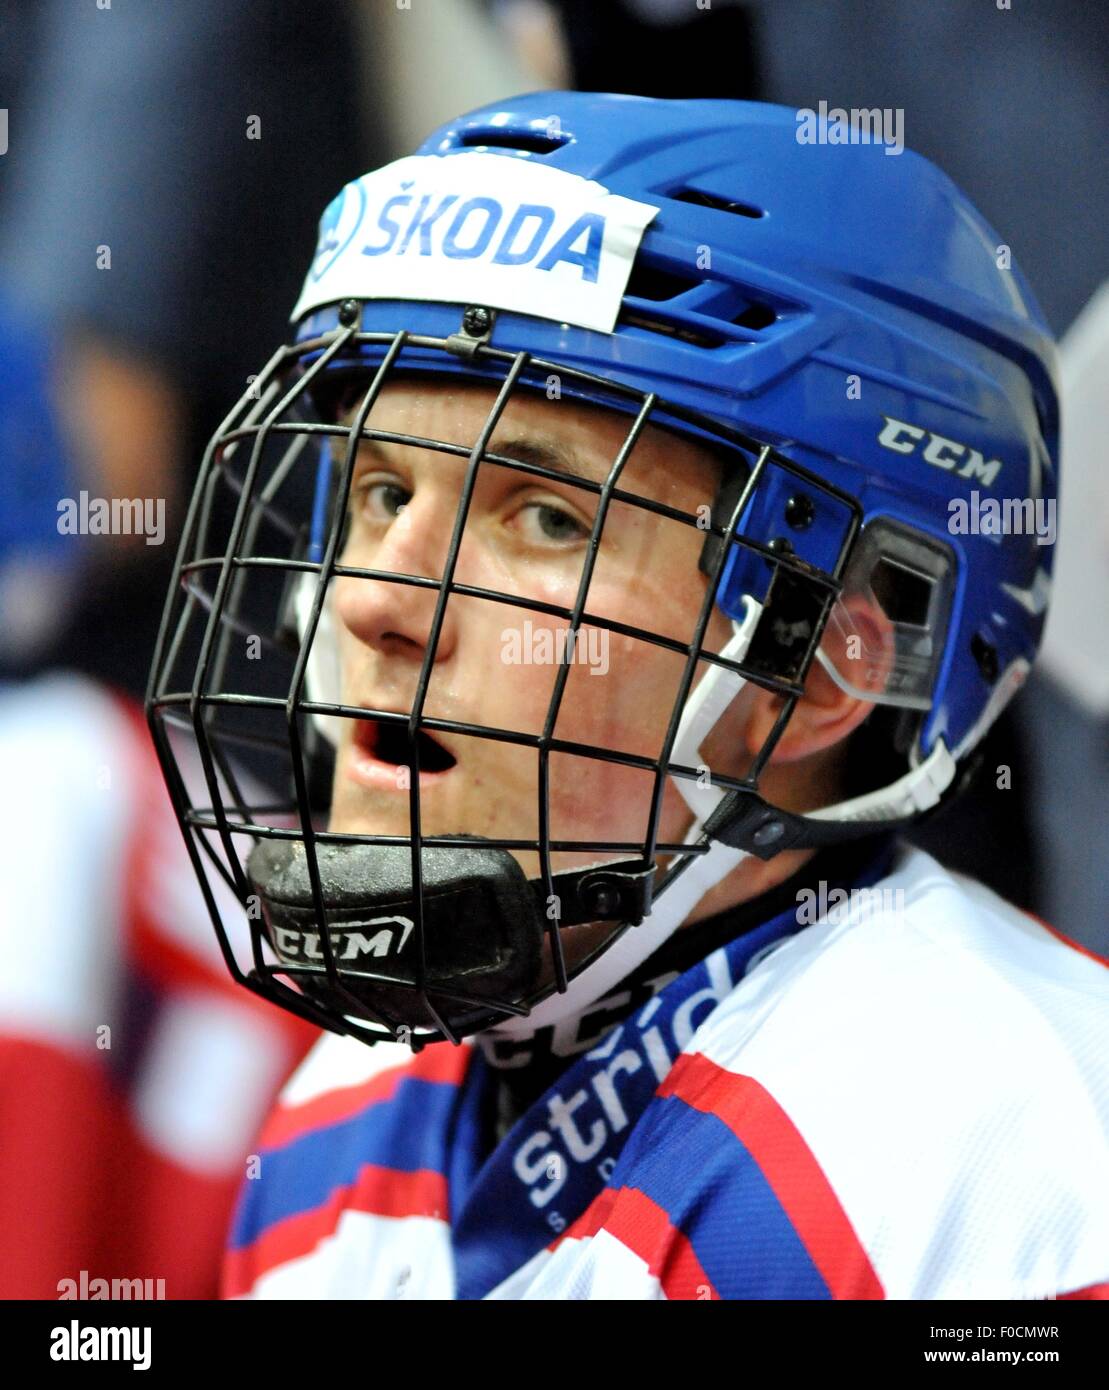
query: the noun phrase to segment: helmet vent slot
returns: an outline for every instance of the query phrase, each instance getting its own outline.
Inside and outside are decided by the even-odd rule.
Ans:
[[[645,263],[641,258],[635,261],[624,295],[654,301],[662,301],[672,299],[698,286],[701,282],[688,276],[673,273]]]
[[[564,133],[553,135],[540,130],[491,127],[464,130],[458,134],[454,142],[458,148],[501,148],[521,151],[538,155],[550,154],[563,147],[570,139],[569,135]]]
[[[682,188],[668,194],[675,200],[712,208],[752,219],[760,219],[766,215],[765,210],[743,202],[718,196],[693,188]]]
[[[723,346],[731,341],[723,335],[689,324],[658,319],[624,309],[619,315],[618,323],[682,340],[698,347],[711,349]]]
[[[731,322],[739,326],[753,330],[759,330],[770,326],[776,321],[778,316],[776,310],[769,304],[757,302],[753,302],[746,305],[743,310],[732,318]]]

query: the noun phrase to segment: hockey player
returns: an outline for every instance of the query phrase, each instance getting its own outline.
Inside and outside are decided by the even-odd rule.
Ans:
[[[1059,431],[1052,344],[1030,290],[978,212],[928,161],[866,142],[816,138],[791,110],[754,104],[542,92],[475,112],[433,133],[416,154],[356,180],[327,209],[291,335],[213,439],[194,498],[151,678],[150,718],[198,874],[230,883],[252,923],[252,959],[237,959],[213,895],[209,906],[231,970],[249,987],[330,1030],[282,1094],[243,1189],[224,1274],[229,1296],[326,1298],[1032,1298],[1109,1296],[1109,979],[1104,962],[898,839],[898,831],[958,792],[983,737],[1036,656],[1052,556],[1033,526],[959,527],[972,492],[1047,507],[1055,497]],[[184,792],[166,723],[191,729],[207,775],[207,805]],[[261,802],[238,786],[236,750],[273,789]]]

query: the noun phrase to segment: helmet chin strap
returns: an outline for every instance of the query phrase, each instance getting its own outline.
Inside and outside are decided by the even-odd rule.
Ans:
[[[699,904],[732,871],[751,854],[715,840],[705,854],[695,856],[679,878],[655,896],[649,916],[637,927],[628,927],[601,956],[569,980],[567,991],[550,995],[525,1017],[513,1018],[486,1031],[492,1036],[522,1037],[581,1012],[620,983],[679,929]],[[670,761],[699,768],[707,766],[700,750],[703,742],[747,682],[743,676],[712,663],[684,704]],[[726,795],[723,789],[671,775],[671,779],[695,816],[683,843],[693,846],[702,840],[704,823]],[[719,655],[738,664],[744,658],[764,607],[748,595],[743,622],[733,622],[733,634]]]
[[[594,962],[571,979],[565,992],[552,994],[523,1017],[513,1018],[486,1031],[492,1036],[526,1037],[538,1029],[579,1013],[612,990],[667,940],[682,924],[706,894],[743,860],[751,856],[747,852],[715,841],[708,852],[698,857],[674,884],[659,895],[648,917],[638,926],[625,928],[617,940]],[[689,844],[696,843],[700,836],[700,825],[695,822],[684,840]]]

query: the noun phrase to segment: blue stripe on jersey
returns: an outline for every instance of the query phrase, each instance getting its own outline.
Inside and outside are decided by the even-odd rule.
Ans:
[[[233,1250],[253,1243],[264,1231],[282,1220],[322,1206],[336,1189],[352,1185],[363,1166],[376,1165],[407,1173],[427,1169],[447,1175],[447,1156],[452,1139],[450,1114],[458,1099],[458,1085],[405,1077],[399,1082],[392,1098],[370,1102],[365,1109],[346,1120],[298,1137],[277,1150],[262,1150],[260,1178],[244,1183],[243,1201],[237,1213],[229,1243]]]
[[[714,1288],[725,1299],[830,1299],[831,1292],[756,1161],[732,1130],[717,1116],[695,1110],[678,1097],[656,1097],[629,1138],[608,1186],[637,1188],[666,1211],[671,1221],[688,1239]]]

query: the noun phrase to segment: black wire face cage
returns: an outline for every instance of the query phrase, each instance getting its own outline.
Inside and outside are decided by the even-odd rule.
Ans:
[[[682,808],[673,779],[752,793],[796,703],[838,591],[860,522],[858,501],[761,443],[662,399],[562,365],[474,341],[359,332],[353,325],[277,352],[209,443],[189,510],[151,671],[147,714],[178,819],[228,967],[238,982],[314,1024],[370,1042],[400,1038],[413,1046],[461,1037],[530,1011],[644,918],[656,898],[712,843],[706,834],[667,833],[666,806]],[[545,671],[541,714],[521,729],[508,716],[528,702],[493,695],[521,674],[498,670],[496,650],[483,655],[488,681],[462,710],[437,701],[449,621],[480,610],[532,633],[562,634]],[[783,697],[781,712],[760,751],[739,768],[714,751],[711,766],[672,760],[683,707],[700,674],[715,664]],[[382,546],[403,502],[375,525],[373,545],[351,548],[367,449],[393,457],[376,467],[401,474],[398,458],[420,459],[421,477],[452,477],[454,520],[423,541],[436,557],[405,572]],[[669,609],[653,628],[622,619],[605,579],[606,556],[636,554],[646,576],[660,551],[631,542],[666,532],[700,568],[680,632]],[[772,474],[847,517],[835,563],[821,569],[802,560],[788,543],[737,535],[740,515]],[[490,479],[498,496],[547,489],[546,522],[561,496],[588,518],[571,547],[543,532],[516,571],[520,583],[477,584],[459,560],[512,534],[501,502],[481,502]],[[535,409],[605,413],[605,458],[595,477],[579,476],[523,447],[494,449],[494,435],[517,411]],[[622,729],[580,660],[589,637],[618,646],[623,690],[664,661],[672,677],[648,744]],[[468,441],[386,429],[391,388],[404,384],[421,401],[448,382],[487,392]],[[720,655],[722,615],[713,598],[735,546],[757,557],[767,578],[765,612],[742,662]],[[675,505],[666,488],[631,487],[646,451],[676,434],[720,464],[709,506]],[[418,639],[392,631],[388,615],[361,630],[337,598],[341,591],[422,609]],[[452,777],[463,792],[471,753],[482,769],[482,802],[503,815],[443,818],[435,801]],[[378,781],[393,768],[396,788],[364,793],[346,775],[356,748],[372,755]],[[552,554],[565,578],[572,553],[571,584],[559,603],[536,577]],[[597,820],[623,828],[620,796],[637,804],[637,833],[597,834]],[[373,486],[388,506],[415,489],[387,480]],[[496,759],[512,757],[513,794],[496,785]],[[360,686],[343,671],[353,652],[373,677]],[[373,702],[379,690],[399,691],[398,662],[406,668],[405,698]],[[343,406],[325,389],[350,366]],[[520,806],[520,769],[526,766],[529,825]],[[335,817],[340,785],[355,815]],[[593,934],[569,951],[567,927]],[[566,809],[582,806],[585,831]]]

